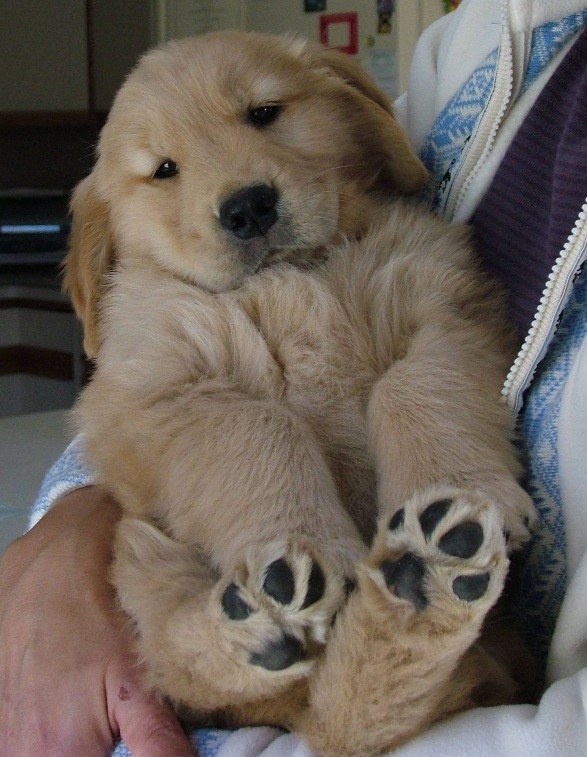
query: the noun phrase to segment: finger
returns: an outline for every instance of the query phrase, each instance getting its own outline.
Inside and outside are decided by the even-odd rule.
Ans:
[[[118,731],[134,757],[193,757],[195,752],[183,731],[177,717],[170,706],[142,692],[139,688],[121,685],[116,693],[116,701],[114,706],[113,715]]]

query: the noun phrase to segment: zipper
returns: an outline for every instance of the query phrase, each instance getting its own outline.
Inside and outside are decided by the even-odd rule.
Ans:
[[[502,392],[503,397],[510,407],[514,414],[518,413],[522,405],[523,394],[545,352],[551,337],[557,328],[559,316],[566,302],[573,278],[580,264],[586,258],[587,244],[587,197],[565,244],[550,273],[535,316],[525,340],[506,379]]]
[[[513,44],[509,21],[509,0],[501,0],[501,23],[503,31],[501,36],[499,53],[493,90],[488,101],[488,106],[481,118],[475,133],[474,145],[477,149],[472,149],[471,142],[468,152],[463,156],[460,169],[453,181],[449,195],[446,201],[444,215],[452,221],[458,208],[461,204],[470,186],[492,149],[499,129],[511,102],[514,85],[513,60]]]

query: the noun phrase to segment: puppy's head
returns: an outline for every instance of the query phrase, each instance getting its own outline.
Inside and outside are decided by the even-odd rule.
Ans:
[[[412,152],[384,96],[349,58],[290,38],[226,32],[171,43],[146,55],[121,88],[100,138],[97,163],[91,175],[77,187],[72,203],[73,227],[65,280],[84,324],[87,352],[94,355],[98,345],[99,304],[106,274],[115,259],[141,258],[178,277],[215,292],[240,286],[244,279],[274,260],[318,249],[340,236],[359,236],[368,221],[370,200],[380,195],[414,193],[425,183],[426,171]]]

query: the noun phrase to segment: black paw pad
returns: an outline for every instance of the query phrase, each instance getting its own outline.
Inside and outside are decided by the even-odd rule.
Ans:
[[[455,578],[452,585],[453,591],[458,598],[468,602],[471,602],[479,599],[486,593],[490,579],[489,573],[482,574],[463,576]]]
[[[281,558],[270,564],[265,575],[263,586],[264,591],[276,601],[284,605],[289,604],[293,599],[295,592],[295,581],[293,573],[287,562]]]
[[[451,506],[453,501],[450,499],[441,499],[429,505],[421,514],[419,520],[423,533],[426,539],[430,537],[436,527],[445,516]]]
[[[472,521],[465,521],[445,533],[438,543],[439,549],[449,555],[461,558],[470,558],[478,551],[483,542],[484,535],[482,527],[479,523]]]
[[[405,512],[404,508],[399,509],[392,517],[389,523],[388,529],[392,531],[396,530],[401,527],[404,523],[405,516]]]
[[[385,561],[381,564],[380,569],[384,576],[386,584],[395,595],[412,603],[417,611],[425,609],[428,604],[428,600],[422,588],[422,583],[426,570],[424,562],[420,557],[408,552],[396,561]]]
[[[279,640],[268,645],[266,649],[259,653],[253,653],[250,657],[251,664],[273,671],[279,671],[287,668],[303,659],[304,650],[303,643],[296,638],[290,635],[283,635]]]
[[[350,594],[354,592],[357,587],[357,581],[352,578],[347,577],[344,581],[344,585],[345,597],[348,598]]]
[[[240,596],[237,584],[231,583],[226,589],[223,594],[221,602],[225,614],[232,620],[243,620],[249,617],[253,611],[251,607]]]
[[[306,595],[301,609],[308,607],[321,599],[324,594],[326,581],[323,571],[317,563],[313,563],[308,581],[308,585]]]

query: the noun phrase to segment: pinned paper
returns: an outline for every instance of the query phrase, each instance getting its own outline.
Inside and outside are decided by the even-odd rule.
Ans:
[[[336,49],[342,52],[353,55],[358,53],[358,12],[345,12],[347,13],[324,14],[320,16],[319,31],[319,38],[321,43],[327,47],[332,49]]]
[[[304,0],[304,8],[305,12],[312,12],[325,11],[327,6],[326,0]]]
[[[392,27],[392,16],[395,11],[396,0],[376,0],[377,12],[377,32],[380,34],[390,34]]]
[[[366,66],[373,78],[380,88],[384,90],[391,100],[395,100],[399,96],[398,85],[398,78],[396,60],[394,52],[390,50],[386,49],[371,48],[367,53]]]

